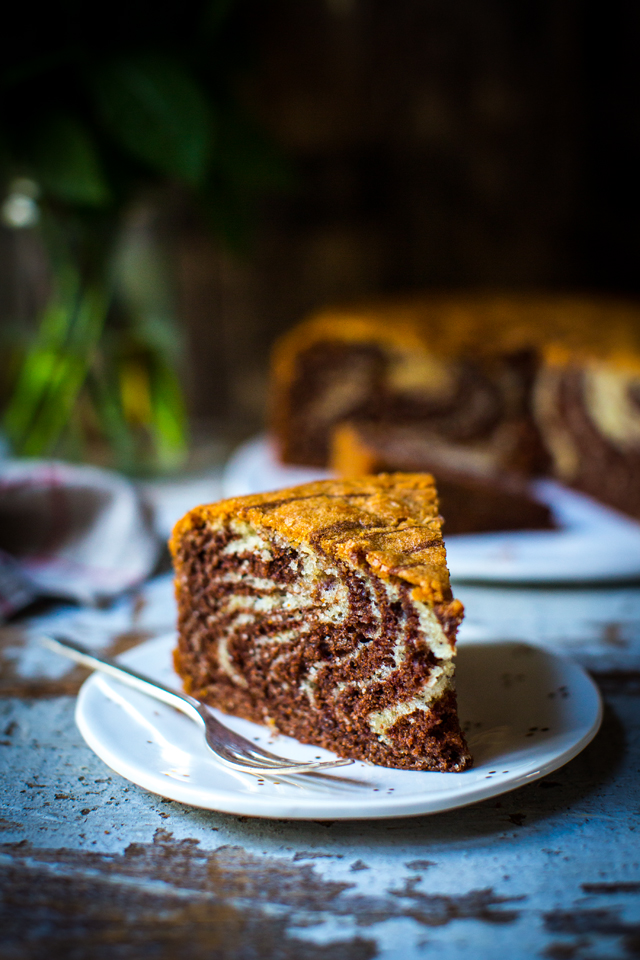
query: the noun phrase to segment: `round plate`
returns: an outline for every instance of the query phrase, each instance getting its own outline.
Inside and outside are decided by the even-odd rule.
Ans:
[[[552,772],[579,753],[595,735],[602,720],[601,699],[593,682],[580,667],[541,648],[518,642],[464,643],[459,646],[457,670],[459,713],[474,760],[473,768],[462,773],[434,773],[383,768],[359,762],[326,774],[283,779],[276,782],[233,771],[220,764],[206,746],[200,728],[182,714],[101,674],[93,674],[83,685],[77,702],[76,721],[86,742],[114,771],[152,792],[194,806],[236,814],[289,819],[353,819],[395,817],[432,813],[463,806],[508,791]],[[176,641],[174,633],[145,643],[123,654],[120,661],[179,690],[180,682],[172,668],[171,653]],[[282,756],[298,759],[332,758],[329,752],[273,733],[266,728],[213,711],[224,723]]]
[[[445,536],[451,577],[456,580],[502,583],[538,583],[613,582],[638,578],[640,574],[640,523],[586,496],[552,481],[532,483],[531,493],[551,509],[559,529],[538,531],[532,530]],[[229,497],[257,493],[295,485],[332,476],[327,470],[286,466],[278,461],[273,445],[267,436],[258,436],[240,446],[228,461],[223,480],[224,495]]]

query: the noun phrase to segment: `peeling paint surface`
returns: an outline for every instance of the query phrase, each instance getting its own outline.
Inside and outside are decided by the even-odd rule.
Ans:
[[[0,629],[0,768],[2,780],[0,819],[0,957],[4,960],[35,958],[128,958],[354,960],[373,958],[539,958],[589,960],[638,957],[640,948],[640,588],[635,586],[570,589],[459,586],[457,592],[469,611],[461,639],[529,639],[575,658],[592,672],[606,697],[605,723],[597,737],[581,755],[549,777],[501,797],[455,811],[404,820],[337,822],[264,821],[198,810],[147,793],[110,771],[84,744],[73,722],[75,694],[86,673],[38,647],[40,632],[62,630],[98,650],[115,653],[172,628],[174,615],[170,578],[163,576],[104,610],[51,606]]]

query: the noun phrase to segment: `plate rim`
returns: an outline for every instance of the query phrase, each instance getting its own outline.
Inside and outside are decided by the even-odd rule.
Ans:
[[[591,724],[577,741],[529,772],[520,774],[508,780],[491,780],[478,783],[475,787],[446,794],[419,794],[393,797],[367,798],[367,809],[363,812],[363,797],[341,797],[334,799],[341,807],[340,811],[331,810],[327,796],[310,800],[227,791],[208,791],[208,802],[193,798],[198,788],[167,777],[167,790],[160,789],[160,774],[148,771],[116,754],[96,736],[86,715],[87,704],[93,695],[105,696],[98,684],[98,679],[118,683],[102,674],[93,673],[84,681],[77,698],[75,712],[76,725],[89,748],[117,774],[151,793],[200,809],[272,820],[362,820],[398,818],[433,814],[461,808],[511,791],[553,772],[572,760],[593,740],[600,728],[603,717],[603,703],[600,691],[594,680],[580,664],[543,646],[526,641],[496,639],[495,643],[523,644],[541,654],[561,663],[587,684],[595,698],[595,712]],[[169,636],[175,643],[175,631],[151,638],[116,658],[126,663],[128,654],[167,643]],[[493,645],[493,641],[471,639],[460,643],[460,647],[485,647]],[[277,804],[287,809],[280,812],[273,811]],[[465,777],[462,772],[451,777]],[[121,685],[123,691],[130,689]]]

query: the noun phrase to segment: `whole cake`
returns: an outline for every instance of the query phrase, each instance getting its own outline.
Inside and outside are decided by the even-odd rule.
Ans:
[[[392,767],[440,771],[462,771],[472,762],[458,722],[454,677],[456,630],[464,612],[461,603],[452,598],[434,480],[425,474],[395,474],[341,481],[322,481],[276,492],[237,498],[195,508],[176,525],[170,544],[174,558],[180,634],[174,662],[188,692],[226,712],[275,726],[281,732],[342,755]]]
[[[501,470],[552,476],[640,519],[640,305],[620,300],[581,296],[461,294],[423,297],[320,312],[297,326],[276,347],[272,372],[272,429],[284,463],[327,466],[332,435],[338,424],[358,418],[386,425],[420,425],[442,444],[473,448],[476,455],[499,453]]]

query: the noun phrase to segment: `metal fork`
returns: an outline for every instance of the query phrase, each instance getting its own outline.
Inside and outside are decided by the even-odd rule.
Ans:
[[[347,759],[328,761],[298,762],[286,759],[264,750],[219,722],[202,702],[189,695],[180,693],[108,658],[98,657],[87,648],[71,639],[57,636],[42,636],[42,642],[46,647],[83,665],[114,677],[123,683],[171,706],[181,711],[204,728],[206,742],[209,747],[224,764],[236,770],[259,775],[284,775],[310,773],[348,765],[354,761]]]

